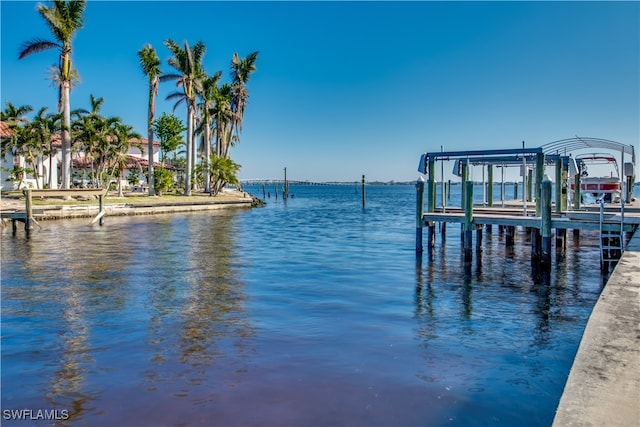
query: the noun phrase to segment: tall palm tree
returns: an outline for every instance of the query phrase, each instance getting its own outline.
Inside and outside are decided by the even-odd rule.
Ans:
[[[32,54],[51,49],[60,49],[58,70],[60,82],[59,101],[59,110],[63,115],[62,146],[62,188],[68,189],[70,185],[71,165],[70,140],[70,129],[71,125],[70,112],[70,91],[74,74],[71,57],[72,49],[72,40],[76,32],[84,26],[84,13],[86,6],[86,0],[72,0],[68,1],[54,0],[51,6],[37,5],[37,10],[46,23],[57,41],[50,41],[37,38],[31,41],[26,42],[22,45],[18,58],[22,59]]]
[[[202,62],[206,47],[204,43],[200,41],[196,42],[191,48],[186,40],[184,44],[184,49],[171,39],[167,39],[164,43],[167,48],[172,52],[174,56],[168,59],[168,64],[175,69],[179,73],[171,74],[165,74],[160,77],[160,81],[164,81],[175,80],[178,87],[182,87],[184,95],[183,99],[187,105],[187,161],[186,172],[185,195],[191,195],[191,177],[195,164],[196,151],[194,134],[195,127],[196,95],[199,89],[204,72],[202,66]],[[167,99],[175,99],[176,93],[168,95]],[[176,106],[182,101],[180,99]]]
[[[158,93],[159,81],[159,77],[161,74],[160,65],[160,61],[154,48],[150,44],[146,44],[138,53],[141,66],[144,73],[149,78],[149,92],[148,115],[147,125],[148,141],[148,170],[149,196],[155,195],[154,178],[153,147],[154,131],[155,109],[155,99]]]
[[[217,88],[214,94],[215,103],[212,113],[215,121],[216,155],[224,157],[228,151],[225,147],[227,146],[227,141],[231,141],[231,135],[233,130],[234,114],[231,107],[232,103],[233,91],[232,86],[228,83],[224,83]]]
[[[240,58],[238,53],[234,53],[231,63],[231,70],[233,94],[231,108],[234,114],[233,126],[235,131],[235,136],[239,143],[239,138],[242,128],[245,110],[248,102],[248,90],[246,86],[251,76],[256,70],[256,62],[259,51],[251,53],[244,58]],[[230,132],[227,138],[223,154],[227,158],[229,154],[228,150],[231,145],[233,132]]]
[[[211,139],[212,114],[214,111],[216,98],[217,86],[222,76],[222,72],[218,71],[211,76],[207,77],[202,81],[202,85],[200,93],[201,103],[199,106],[202,112],[203,119],[200,127],[198,130],[203,134],[204,152],[203,157],[207,163],[211,155]],[[210,193],[210,172],[209,168],[205,168],[205,192]]]

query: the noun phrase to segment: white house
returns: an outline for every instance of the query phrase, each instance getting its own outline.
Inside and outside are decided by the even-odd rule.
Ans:
[[[48,188],[51,181],[53,187],[59,188],[59,174],[61,162],[61,147],[60,134],[55,134],[52,139],[52,145],[56,152],[53,156],[42,156],[37,163],[37,173],[15,174],[16,168],[31,168],[31,165],[25,165],[25,159],[19,156],[14,158],[9,152],[5,159],[0,159],[0,188],[5,189],[38,188]],[[148,160],[147,155],[144,151],[148,147],[147,139],[143,138],[129,141],[141,144],[143,151],[133,146],[128,151],[129,160],[124,173],[122,185],[124,189],[142,189],[147,185],[146,173],[148,166]],[[88,185],[90,164],[85,158],[84,153],[80,152],[73,155],[72,185],[82,187]],[[0,138],[11,138],[11,131],[5,122],[0,122]],[[159,157],[160,143],[154,142],[153,158],[155,167],[160,167]],[[138,176],[138,182],[132,187],[127,179],[132,173]],[[173,169],[172,167],[165,165],[166,168]],[[118,176],[113,178],[117,180]]]

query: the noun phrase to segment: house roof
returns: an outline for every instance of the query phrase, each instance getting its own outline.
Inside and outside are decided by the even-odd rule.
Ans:
[[[9,127],[5,122],[0,122],[0,137],[10,137],[12,134],[12,132]]]
[[[148,168],[148,161],[149,160],[130,155],[127,155],[127,159],[125,165],[125,169],[136,169],[140,168],[144,169]],[[73,166],[76,168],[89,168],[92,162],[85,157],[73,158]],[[176,170],[174,166],[168,164],[164,164],[164,168],[172,171]],[[162,163],[158,162],[154,162],[154,167],[163,167]]]
[[[131,143],[141,144],[143,149],[146,149],[148,144],[148,139],[146,138],[130,138],[129,141]],[[61,148],[62,144],[61,143],[61,135],[59,134],[54,134],[52,138],[52,142],[54,147],[59,148]],[[154,141],[154,146],[156,147],[160,147],[160,142],[156,141]]]
[[[12,132],[8,125],[4,122],[0,122],[0,137],[10,137],[12,134]],[[61,140],[61,136],[58,132],[52,136],[52,146],[60,149],[62,145]],[[132,138],[128,141],[131,143],[137,143],[142,145],[143,149],[147,147],[148,143],[148,138]],[[160,147],[160,142],[154,140],[154,147]]]

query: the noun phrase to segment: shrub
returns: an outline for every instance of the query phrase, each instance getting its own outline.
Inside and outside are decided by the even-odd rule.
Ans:
[[[162,196],[164,193],[168,192],[173,189],[173,176],[172,172],[164,168],[154,168],[154,188],[155,192],[158,196]]]

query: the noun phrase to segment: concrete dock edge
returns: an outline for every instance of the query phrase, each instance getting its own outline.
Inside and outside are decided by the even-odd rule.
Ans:
[[[640,232],[636,232],[630,241],[625,252],[612,273],[595,306],[587,324],[553,421],[553,427],[576,426],[640,426]]]

